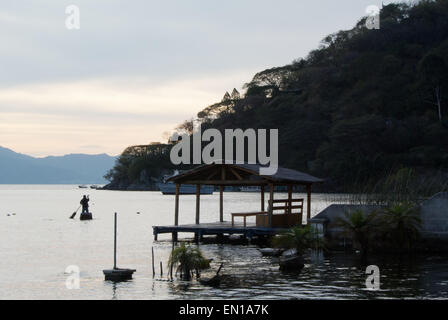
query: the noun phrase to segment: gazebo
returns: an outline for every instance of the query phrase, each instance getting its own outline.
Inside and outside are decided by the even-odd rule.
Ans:
[[[314,183],[319,183],[325,181],[305,173],[290,169],[279,167],[275,175],[264,175],[260,174],[261,165],[255,164],[207,164],[179,174],[169,178],[167,181],[176,184],[174,219],[174,226],[167,227],[153,226],[156,239],[158,233],[173,233],[173,239],[177,240],[177,232],[194,232],[196,236],[206,234],[241,233],[245,235],[273,234],[282,229],[296,225],[301,225],[304,206],[304,199],[296,199],[292,196],[294,186],[306,186],[306,212],[307,222],[311,217],[311,188]],[[254,186],[260,188],[260,210],[248,212],[238,212],[232,213],[232,224],[225,223],[223,211],[224,190],[225,186]],[[219,186],[219,222],[215,224],[200,224],[200,190],[202,185],[208,185]],[[179,226],[179,189],[182,184],[196,185],[196,207],[195,224]],[[287,199],[274,199],[274,192],[276,187],[286,188],[288,195]],[[256,216],[256,226],[246,227],[246,216]],[[235,226],[234,221],[236,217],[244,217],[244,224],[243,228]],[[265,211],[265,191],[269,192],[268,207]],[[282,210],[282,214],[275,213]]]

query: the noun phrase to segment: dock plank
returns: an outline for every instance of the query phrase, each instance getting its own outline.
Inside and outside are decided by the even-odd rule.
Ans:
[[[156,238],[158,234],[173,233],[193,233],[201,235],[211,235],[234,234],[241,234],[250,238],[254,236],[267,235],[274,235],[282,232],[287,229],[281,228],[276,228],[258,227],[254,224],[248,224],[245,226],[242,224],[235,224],[234,226],[229,222],[215,222],[213,223],[189,224],[174,226],[176,225],[164,226],[153,226],[153,233]]]

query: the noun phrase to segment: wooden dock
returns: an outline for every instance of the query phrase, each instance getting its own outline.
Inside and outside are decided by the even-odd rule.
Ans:
[[[306,200],[307,216],[307,222],[311,217],[311,184],[323,182],[323,180],[302,172],[290,169],[278,167],[276,174],[262,174],[266,167],[258,164],[228,164],[225,160],[209,164],[202,165],[171,177],[166,181],[176,183],[176,189],[174,203],[174,225],[166,226],[153,226],[153,233],[156,241],[159,234],[171,233],[173,241],[177,241],[177,233],[193,233],[197,242],[204,235],[215,235],[219,238],[224,238],[224,235],[240,235],[250,241],[254,237],[263,238],[272,236],[301,223],[304,206],[304,199],[293,199],[294,187],[301,186],[306,187],[307,196]],[[255,208],[247,212],[232,212],[232,217],[244,217],[256,215],[257,225],[239,225],[224,221],[224,190],[226,186],[255,186],[260,188],[260,209]],[[200,223],[200,201],[201,189],[202,185],[213,186],[219,186],[219,222],[213,223]],[[195,224],[179,225],[180,186],[185,185],[196,185],[195,218]],[[288,199],[274,199],[274,192],[276,187],[286,187],[288,191]],[[265,186],[269,191],[269,198],[267,210],[265,210]],[[275,214],[273,210],[281,210],[284,214]],[[299,209],[299,212],[293,212],[293,209]],[[276,203],[281,203],[281,206],[275,206]]]
[[[219,236],[226,235],[241,235],[249,239],[261,236],[272,236],[287,230],[284,228],[274,228],[258,227],[253,224],[247,224],[245,228],[243,224],[236,224],[232,226],[231,222],[217,222],[213,223],[190,224],[174,226],[176,225],[166,226],[153,226],[154,238],[157,242],[158,234],[164,234],[169,233],[173,234],[173,238],[177,239],[177,233],[194,233],[196,239],[206,235],[215,235]]]

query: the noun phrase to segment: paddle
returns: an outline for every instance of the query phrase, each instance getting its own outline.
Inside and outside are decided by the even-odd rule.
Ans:
[[[77,209],[70,217],[70,219],[73,219],[76,215],[78,210],[80,209],[81,205],[77,208]]]

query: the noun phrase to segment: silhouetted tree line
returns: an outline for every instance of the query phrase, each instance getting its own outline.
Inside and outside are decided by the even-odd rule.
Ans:
[[[279,165],[309,172],[317,176],[327,178],[332,187],[344,186],[370,180],[379,179],[393,170],[405,167],[412,168],[422,173],[444,172],[448,165],[448,110],[446,102],[448,98],[448,0],[424,1],[411,5],[407,4],[391,4],[383,7],[380,14],[380,29],[369,30],[365,26],[366,17],[362,18],[351,30],[337,32],[324,38],[319,48],[310,52],[306,58],[296,60],[287,66],[273,68],[257,73],[251,81],[245,85],[246,92],[241,96],[235,89],[232,94],[226,93],[222,101],[212,105],[199,112],[196,119],[190,119],[176,129],[187,132],[200,122],[203,129],[214,128],[221,130],[232,128],[279,128]],[[158,174],[163,169],[171,169],[168,151],[160,155],[133,156],[125,151],[107,177],[113,181],[126,176],[128,180],[137,177],[141,168]],[[168,143],[164,148],[171,148]]]

